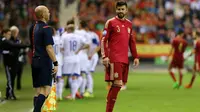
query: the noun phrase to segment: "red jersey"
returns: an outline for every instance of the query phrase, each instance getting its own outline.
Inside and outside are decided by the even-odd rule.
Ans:
[[[174,50],[173,59],[180,60],[184,60],[183,53],[185,52],[187,45],[187,44],[186,40],[185,40],[180,37],[175,37],[177,38],[173,39],[172,44],[172,46]]]
[[[136,44],[132,34],[132,24],[128,19],[122,20],[116,17],[114,17],[106,22],[105,28],[103,32],[103,36],[101,42],[101,48],[102,58],[107,57],[109,58],[111,63],[116,62],[128,63],[128,53],[129,47],[133,57],[136,58],[138,57],[136,49]]]
[[[200,41],[198,40],[195,45],[195,62],[200,62]]]

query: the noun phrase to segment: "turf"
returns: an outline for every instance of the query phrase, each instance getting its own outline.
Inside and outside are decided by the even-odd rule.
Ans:
[[[130,72],[128,85],[128,89],[125,91],[121,91],[115,106],[114,112],[199,112],[200,90],[200,79],[198,78],[195,83],[192,89],[189,90],[182,88],[178,90],[172,90],[172,80],[167,73],[158,72],[156,73],[148,73],[143,70],[136,72]],[[58,103],[58,107],[56,112],[105,112],[106,96],[107,92],[105,89],[106,84],[104,81],[104,77],[103,72],[99,72],[94,75],[95,87],[95,97],[90,99],[85,99],[81,100],[71,101],[64,100]],[[0,104],[0,112],[29,112],[32,107],[32,97],[34,94],[34,90],[32,89],[31,82],[30,68],[25,66],[25,70],[23,76],[23,89],[20,91],[16,91],[16,94],[19,100],[15,101],[7,101],[3,104]],[[5,90],[6,79],[5,76],[4,71],[0,70],[0,90],[4,96]],[[186,84],[191,76],[187,74],[184,77],[184,84]],[[69,90],[65,90],[64,96],[65,95],[69,92]]]

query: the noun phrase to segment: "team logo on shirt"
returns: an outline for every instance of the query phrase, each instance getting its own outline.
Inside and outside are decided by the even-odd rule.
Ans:
[[[103,36],[104,36],[108,33],[107,32],[105,29],[103,32]]]
[[[128,28],[128,32],[130,35],[131,30],[132,29]]]
[[[116,78],[120,77],[119,76],[117,72],[115,73],[114,74],[115,79]]]

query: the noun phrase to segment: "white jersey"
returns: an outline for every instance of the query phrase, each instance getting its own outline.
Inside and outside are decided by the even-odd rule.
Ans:
[[[90,44],[89,55],[91,55],[99,45],[100,44],[99,37],[95,32],[88,32],[90,36],[91,43]]]
[[[86,40],[82,37],[74,33],[64,33],[62,36],[63,43],[64,53],[64,62],[72,61],[77,60],[78,56],[77,57],[76,53],[78,50],[79,49],[85,44],[86,44]]]
[[[88,43],[90,46],[91,41],[89,33],[84,30],[76,30],[75,33],[76,34],[82,36],[85,40],[87,45]],[[79,53],[79,55],[86,54],[87,56],[88,52],[88,49],[83,49],[85,50],[81,50]]]
[[[62,44],[63,46],[61,38],[58,34],[54,36],[53,35],[54,45],[53,46],[56,58],[58,62],[58,70],[56,75],[58,76],[56,77],[61,77],[62,75],[62,70],[63,60],[63,56],[61,52]]]
[[[59,64],[62,64],[62,60],[63,56],[61,52],[61,49],[63,45],[61,37],[59,35],[55,35],[54,37],[53,35],[54,45],[53,46],[56,57],[57,60]]]

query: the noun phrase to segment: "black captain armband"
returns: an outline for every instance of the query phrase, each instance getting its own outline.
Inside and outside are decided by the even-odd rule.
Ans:
[[[58,62],[56,61],[54,62],[53,63],[54,66],[58,66]]]

